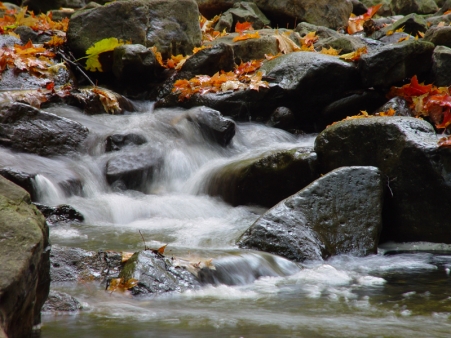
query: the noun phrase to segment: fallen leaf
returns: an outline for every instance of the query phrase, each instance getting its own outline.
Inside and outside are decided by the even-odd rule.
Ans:
[[[283,54],[286,54],[297,51],[300,51],[301,49],[298,45],[287,36],[283,34],[279,34],[277,31],[275,35],[274,33],[274,36],[277,40],[278,44],[279,52]]]
[[[114,50],[117,47],[127,43],[114,37],[110,38],[103,39],[97,42],[92,46],[86,50],[87,57],[83,57],[87,59],[85,68],[88,70],[93,72],[97,71],[102,72],[102,66],[99,60],[99,56],[101,53],[110,52]]]
[[[447,137],[440,138],[438,142],[438,147],[445,148],[451,148],[451,136],[447,136]]]
[[[445,22],[442,21],[438,23],[436,27],[444,27],[445,26]]]
[[[257,31],[253,32],[255,33],[249,33],[241,34],[233,38],[233,42],[245,40],[250,39],[256,39],[260,38],[259,32]]]
[[[317,36],[315,31],[314,31],[307,33],[304,37],[300,38],[300,39],[302,46],[306,46],[309,47],[313,45],[314,43],[318,41],[319,37]]]
[[[119,103],[114,93],[106,89],[102,89],[99,87],[94,87],[91,91],[96,94],[97,94],[106,112],[112,114],[116,114],[121,112],[122,111],[120,107]]]
[[[389,108],[387,111],[383,111],[378,113],[379,116],[394,116],[396,112],[393,108]]]
[[[356,16],[352,14],[348,21],[348,25],[347,30],[348,34],[353,34],[355,33],[363,30],[363,23],[366,21],[370,20],[376,13],[380,8],[383,4],[379,4],[368,8],[367,12],[362,15]]]
[[[344,54],[339,56],[339,58],[347,61],[358,61],[362,55],[367,53],[367,47],[365,46],[360,48],[359,48],[355,51],[350,53]]]
[[[130,259],[134,254],[133,252],[121,252],[121,263],[124,263]]]
[[[342,50],[337,50],[332,47],[331,47],[328,49],[327,49],[323,47],[321,51],[319,52],[322,54],[337,56],[341,51]]]
[[[239,33],[243,33],[245,31],[250,30],[254,30],[252,26],[252,23],[246,21],[242,23],[238,22],[237,22],[235,26],[235,32]]]
[[[132,278],[125,281],[124,278],[113,278],[109,280],[109,282],[107,290],[112,292],[119,291],[123,292],[132,288],[138,285],[138,280]]]

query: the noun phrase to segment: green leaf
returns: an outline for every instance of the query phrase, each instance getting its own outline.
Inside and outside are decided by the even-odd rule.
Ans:
[[[103,39],[97,42],[86,51],[87,57],[86,66],[85,68],[90,71],[94,72],[96,71],[103,72],[101,63],[99,61],[99,54],[106,52],[113,51],[117,47],[125,44],[124,40],[119,40],[113,37],[109,38]]]

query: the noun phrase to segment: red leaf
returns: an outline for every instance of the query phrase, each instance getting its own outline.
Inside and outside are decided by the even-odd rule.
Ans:
[[[247,30],[253,30],[252,23],[245,21],[247,22],[239,23],[241,22],[237,22],[235,28],[235,32],[240,33],[241,33]]]

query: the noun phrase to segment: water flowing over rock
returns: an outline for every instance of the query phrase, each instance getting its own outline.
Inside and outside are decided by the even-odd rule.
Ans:
[[[208,180],[207,192],[213,196],[219,196],[232,205],[239,205],[254,204],[271,207],[283,199],[308,185],[318,177],[316,169],[316,154],[304,148],[291,149],[293,150],[277,151],[264,154],[260,156],[231,163],[223,167],[211,176]]]
[[[100,7],[80,11],[72,16],[67,34],[69,46],[76,56],[84,56],[87,49],[100,40],[112,37],[129,41],[149,47],[155,45],[164,55],[191,54],[194,46],[200,46],[201,40],[201,33],[198,21],[199,12],[195,0],[133,0],[112,2]]]
[[[0,144],[11,148],[14,150],[35,153],[42,156],[52,156],[65,154],[79,150],[81,142],[88,136],[88,129],[80,124],[65,118],[39,110],[23,103],[15,103],[8,106],[4,106],[0,108]]]
[[[118,151],[127,146],[140,145],[146,143],[147,141],[145,137],[141,135],[137,134],[128,134],[124,135],[120,134],[115,134],[107,137],[105,141],[105,152]]]
[[[321,260],[333,255],[342,254],[365,255],[376,253],[381,226],[383,188],[381,174],[376,167],[344,167],[335,170],[323,176],[305,188],[284,200],[269,210],[262,216],[243,234],[238,243],[241,248],[255,249],[279,255],[295,261],[303,261],[307,259]]]
[[[2,258],[0,264],[0,337],[3,330],[10,337],[31,337],[33,326],[40,324],[41,320],[40,312],[49,292],[50,282],[49,271],[48,228],[42,215],[31,203],[30,198],[26,191],[0,176],[0,253]]]
[[[119,277],[126,281],[132,279],[138,280],[138,284],[131,289],[132,294],[137,295],[153,294],[174,291],[180,292],[185,290],[198,288],[199,284],[195,276],[182,267],[173,266],[170,258],[163,258],[152,252],[147,250],[136,253],[129,259],[120,273]]]
[[[451,209],[447,207],[447,201],[451,200],[450,175],[451,151],[447,148],[438,148],[436,135],[432,126],[423,120],[409,117],[371,117],[373,118],[349,120],[336,123],[319,134],[315,142],[315,147],[322,172],[326,172],[342,166],[369,165],[378,167],[381,171],[387,188],[384,205],[384,223],[381,240],[386,241],[427,241],[441,243],[451,243],[451,234],[449,230],[449,219],[451,219]]]

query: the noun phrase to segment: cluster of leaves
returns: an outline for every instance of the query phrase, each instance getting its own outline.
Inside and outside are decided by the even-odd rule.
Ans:
[[[213,93],[247,89],[247,88],[258,91],[260,87],[267,88],[269,87],[268,82],[262,80],[262,72],[258,71],[262,64],[262,60],[253,60],[241,64],[235,67],[234,71],[226,72],[222,71],[217,73],[212,76],[204,75],[199,75],[194,77],[189,80],[185,79],[178,80],[174,83],[173,92],[179,93],[179,100],[189,99],[192,95],[197,94]]]
[[[428,117],[437,129],[447,129],[451,124],[451,97],[449,87],[437,87],[431,84],[426,85],[418,82],[417,76],[413,76],[409,83],[401,87],[392,87],[388,94],[389,99],[390,98],[397,96],[404,98],[408,102],[409,106],[417,118],[418,117],[423,116]]]
[[[217,31],[214,30],[214,27],[219,20],[221,16],[217,15],[210,20],[209,20],[202,16],[199,17],[199,21],[202,34],[202,40],[203,44],[206,42],[210,42],[214,40],[219,37],[221,37],[227,35],[227,33],[225,30],[221,32]]]

